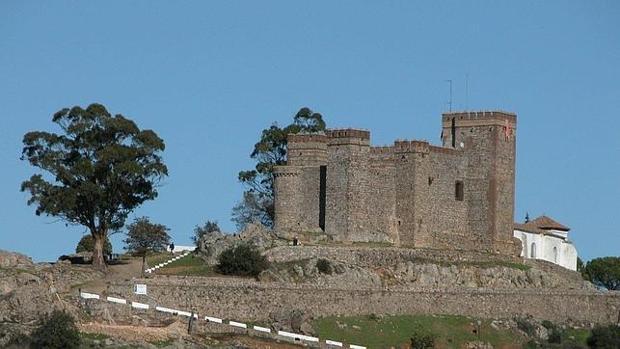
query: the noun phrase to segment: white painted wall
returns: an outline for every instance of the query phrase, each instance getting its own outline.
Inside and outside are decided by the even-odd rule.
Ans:
[[[573,244],[569,241],[559,237],[551,235],[536,234],[518,230],[514,230],[514,236],[522,241],[523,247],[521,256],[530,259],[540,259],[552,262],[570,270],[576,270],[577,262],[577,251]]]

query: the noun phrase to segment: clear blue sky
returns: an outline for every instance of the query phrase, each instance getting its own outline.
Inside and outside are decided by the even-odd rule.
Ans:
[[[502,109],[518,113],[518,134],[516,219],[546,213],[572,228],[571,236],[584,259],[620,253],[620,2],[611,1],[309,1],[207,1],[183,2],[155,1],[57,2],[0,1],[0,248],[28,253],[37,260],[53,260],[62,253],[70,252],[85,230],[48,217],[36,217],[19,185],[35,171],[19,159],[23,134],[31,130],[57,131],[50,116],[60,108],[98,102],[135,120],[141,127],[154,129],[166,142],[165,160],[171,170],[157,200],[143,205],[132,217],[145,215],[170,227],[176,244],[188,243],[194,226],[215,218],[228,232],[234,229],[229,212],[243,190],[237,182],[237,171],[253,166],[248,156],[261,130],[275,121],[285,125],[303,105],[322,113],[329,126],[351,126],[371,129],[373,144],[391,144],[395,138],[417,138],[439,143],[441,112],[447,111],[448,79],[454,80],[454,109]],[[469,99],[465,100],[465,75],[469,75]],[[114,239],[117,251],[122,247],[119,234]]]

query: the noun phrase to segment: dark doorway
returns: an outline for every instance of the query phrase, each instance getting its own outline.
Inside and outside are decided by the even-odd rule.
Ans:
[[[325,232],[325,217],[326,211],[325,213],[326,199],[326,184],[327,166],[320,166],[320,179],[319,202],[319,227]]]
[[[451,123],[451,144],[454,149],[456,146],[456,130],[455,119],[457,118],[452,118]]]

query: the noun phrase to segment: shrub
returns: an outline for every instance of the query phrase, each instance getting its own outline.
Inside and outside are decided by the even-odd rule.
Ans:
[[[39,325],[39,327],[31,334],[31,348],[43,348],[41,349],[64,348],[69,349],[78,348],[80,344],[80,336],[73,317],[65,312],[55,310],[50,316],[43,319]]]
[[[433,335],[428,333],[421,332],[417,331],[419,332],[414,332],[410,339],[411,341],[411,349],[430,349],[434,348],[434,343],[435,339]]]
[[[620,348],[620,327],[613,325],[606,326],[597,326],[593,329],[591,334],[587,341],[588,346],[592,348],[601,348],[603,349]]]
[[[517,318],[515,319],[517,326],[517,328],[525,333],[527,336],[531,337],[535,337],[536,333],[536,327],[532,322],[527,319],[521,318]]]
[[[323,274],[332,274],[333,272],[333,267],[330,261],[326,259],[318,259],[316,263],[316,266],[319,272]]]
[[[223,251],[218,258],[218,265],[217,267],[219,272],[226,275],[249,276],[258,276],[261,272],[269,267],[269,263],[266,258],[262,255],[255,245],[246,243],[242,243],[229,248]]]
[[[540,324],[548,330],[548,340],[546,340],[550,343],[561,344],[564,336],[563,330],[551,322],[547,320],[545,320]]]

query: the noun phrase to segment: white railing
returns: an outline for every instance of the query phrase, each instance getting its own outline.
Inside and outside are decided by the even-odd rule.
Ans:
[[[148,304],[140,303],[126,300],[121,298],[111,297],[104,298],[109,302],[116,304],[122,304],[129,305],[133,308],[146,310],[153,309],[156,311],[182,316],[190,317],[192,316],[196,319],[202,319],[206,322],[245,329],[248,331],[255,331],[265,333],[272,333],[271,329],[265,327],[255,326],[250,327],[245,323],[229,320],[226,324],[222,319],[209,316],[199,317],[197,313],[160,306],[156,306],[152,307]],[[310,336],[283,331],[277,331],[277,336],[283,337],[289,339],[318,343],[322,341],[319,338]],[[102,298],[97,294],[80,291],[80,297],[84,299],[91,299],[102,300]],[[344,346],[343,342],[327,339],[322,342],[331,347],[342,347]],[[349,348],[354,349],[366,349],[366,347],[349,343]]]

